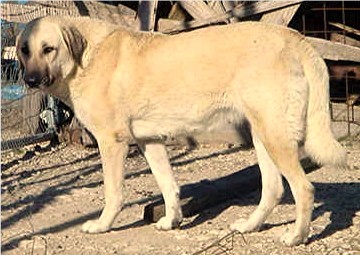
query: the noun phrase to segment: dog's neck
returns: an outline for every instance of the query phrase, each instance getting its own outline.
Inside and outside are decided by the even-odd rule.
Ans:
[[[43,91],[59,99],[69,107],[72,109],[73,109],[73,103],[70,98],[70,91],[68,82],[63,82],[54,84],[49,87],[45,88],[43,88]]]
[[[73,70],[68,74],[66,78],[59,82],[55,82],[55,83],[48,87],[43,88],[44,92],[45,92],[59,99],[68,106],[72,109],[74,109],[74,106],[71,95],[73,94],[73,91],[72,91],[74,87],[73,83],[75,83],[76,79],[82,72],[82,68],[79,66],[74,66]]]

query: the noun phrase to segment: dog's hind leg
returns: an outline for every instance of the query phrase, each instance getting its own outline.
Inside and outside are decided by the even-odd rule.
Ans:
[[[240,219],[230,226],[232,230],[236,230],[242,233],[250,232],[259,230],[260,228],[274,208],[280,202],[283,192],[282,177],[279,171],[268,154],[264,146],[260,140],[254,132],[252,132],[253,142],[257,155],[262,178],[262,193],[260,202],[256,210],[252,213],[248,219]]]
[[[298,145],[296,140],[292,140],[289,136],[291,136],[286,132],[286,128],[280,129],[275,125],[272,125],[271,122],[265,122],[262,129],[263,132],[258,132],[259,138],[263,143],[265,148],[272,159],[275,165],[288,182],[290,186],[296,205],[296,214],[295,229],[282,236],[281,241],[286,245],[291,246],[306,242],[308,238],[313,207],[314,195],[314,189],[312,185],[308,180],[300,164],[298,154]]]
[[[179,188],[174,177],[168,157],[164,144],[151,142],[152,143],[140,143],[140,146],[153,173],[162,193],[165,203],[165,216],[158,221],[156,225],[157,229],[162,230],[169,230],[173,228],[178,227],[182,220],[182,213],[179,200]]]

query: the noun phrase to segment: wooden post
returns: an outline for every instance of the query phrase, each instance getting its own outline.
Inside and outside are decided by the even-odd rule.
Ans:
[[[155,27],[157,4],[158,6],[158,1],[156,0],[147,1],[143,0],[140,0],[139,2],[137,18],[140,22],[139,23],[139,29],[143,31],[154,31]]]

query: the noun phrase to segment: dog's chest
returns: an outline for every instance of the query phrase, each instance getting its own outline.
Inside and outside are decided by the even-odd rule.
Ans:
[[[167,137],[174,137],[184,135],[198,134],[200,133],[217,131],[228,125],[233,126],[239,123],[243,120],[243,116],[228,109],[220,109],[217,111],[211,112],[211,111],[200,114],[177,114],[179,113],[167,114],[164,111],[162,115],[153,116],[145,118],[137,119],[131,121],[131,129],[132,133],[136,139],[143,139],[166,136]]]
[[[108,114],[107,113],[106,111],[101,112],[101,106],[97,105],[93,102],[84,98],[79,98],[73,101],[73,103],[75,116],[77,117],[84,126],[92,132],[96,132],[98,129],[102,129],[105,123],[110,126],[111,124],[107,122],[106,118],[104,117]]]

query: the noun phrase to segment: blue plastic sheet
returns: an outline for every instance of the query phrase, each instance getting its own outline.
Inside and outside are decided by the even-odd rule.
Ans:
[[[2,86],[1,91],[1,98],[5,100],[16,100],[20,99],[25,96],[25,91],[24,86],[17,84],[9,84],[11,85]]]

